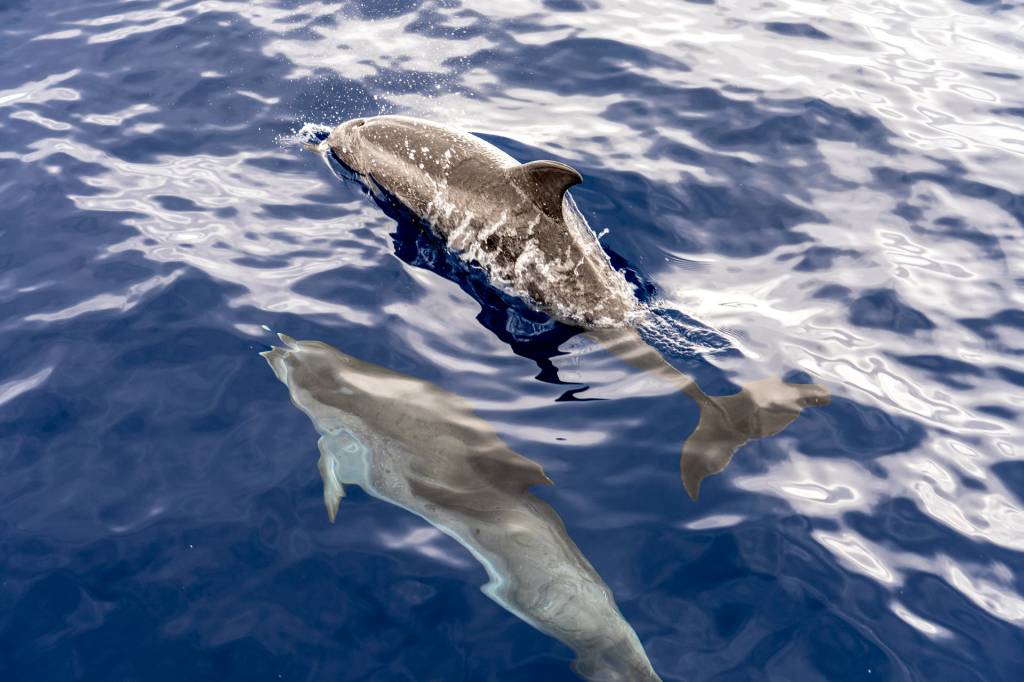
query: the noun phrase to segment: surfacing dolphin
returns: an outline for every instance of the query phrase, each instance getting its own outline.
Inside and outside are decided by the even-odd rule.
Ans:
[[[621,272],[616,270],[566,190],[583,179],[575,169],[556,161],[539,160],[523,164],[474,135],[423,120],[398,115],[352,119],[336,127],[318,147],[355,173],[376,196],[397,202],[431,227],[460,257],[483,267],[496,285],[525,298],[562,323],[582,328],[588,335],[629,364],[657,376],[694,400],[699,408],[699,423],[682,448],[681,473],[686,492],[696,501],[703,477],[723,471],[740,445],[753,438],[769,436],[783,430],[806,406],[827,404],[829,392],[818,385],[788,384],[774,377],[747,384],[736,395],[707,396],[693,380],[681,374],[635,331],[650,314]]]
[[[278,378],[287,386],[293,403],[310,417],[319,433],[319,466],[328,516],[334,522],[346,483],[360,485],[367,493],[415,513],[466,547],[485,568],[490,579],[482,591],[510,612],[573,649],[577,657],[572,668],[585,679],[603,682],[645,682],[658,680],[637,637],[616,606],[611,591],[569,537],[562,520],[549,505],[529,492],[529,486],[551,483],[541,466],[509,449],[463,399],[432,384],[354,358],[320,341],[297,341],[280,334],[284,346],[262,353]]]

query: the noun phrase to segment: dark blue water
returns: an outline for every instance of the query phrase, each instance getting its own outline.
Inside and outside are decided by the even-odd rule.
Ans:
[[[665,680],[1019,680],[1024,676],[1024,442],[1017,416],[1024,407],[1024,193],[1024,14],[1017,3],[868,1],[747,3],[601,0],[474,3],[392,0],[347,2],[0,2],[0,680],[570,680],[571,651],[508,614],[479,591],[485,572],[460,546],[416,517],[351,488],[333,527],[324,514],[313,428],[259,356],[277,331],[330,343],[358,357],[435,383],[469,400],[515,450],[543,464],[557,485],[542,492],[604,579]],[[558,158],[583,172],[574,198],[613,256],[663,309],[704,326],[728,345],[680,343],[677,363],[713,391],[753,378],[786,375],[827,385],[836,397],[827,408],[807,412],[781,435],[747,445],[693,504],[679,484],[678,448],[697,420],[692,403],[660,393],[628,368],[491,288],[408,225],[398,224],[289,137],[301,126],[384,112],[418,115],[478,132],[519,159]]]

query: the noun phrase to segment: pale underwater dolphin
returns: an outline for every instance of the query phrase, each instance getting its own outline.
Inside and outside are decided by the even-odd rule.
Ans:
[[[535,161],[523,164],[476,136],[423,120],[396,115],[349,120],[335,128],[318,147],[352,170],[371,191],[397,201],[426,223],[461,257],[484,268],[496,285],[525,298],[562,323],[578,327],[629,364],[657,376],[694,400],[699,408],[699,423],[682,448],[681,475],[688,494],[696,501],[703,477],[723,471],[739,447],[752,438],[769,436],[783,430],[806,406],[828,404],[829,392],[819,385],[787,384],[773,377],[745,385],[737,395],[708,397],[692,379],[681,374],[640,337],[635,328],[650,314],[637,298],[632,287],[612,264],[566,190],[583,179],[575,169],[555,161]]]
[[[354,358],[320,341],[297,341],[280,334],[284,346],[262,353],[279,379],[288,387],[293,403],[310,417],[319,433],[319,468],[324,486],[324,498],[330,520],[334,522],[346,483],[358,485],[371,495],[414,512],[467,548],[486,569],[489,579],[482,591],[521,619],[572,648],[577,656],[572,669],[587,680],[606,682],[650,682],[658,680],[637,637],[616,606],[610,590],[570,538],[561,519],[549,505],[528,491],[531,485],[551,483],[540,465],[510,450],[464,400],[432,384]]]

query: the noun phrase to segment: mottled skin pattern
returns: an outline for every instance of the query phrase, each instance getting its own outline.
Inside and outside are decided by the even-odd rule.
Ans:
[[[637,300],[622,274],[612,268],[595,235],[581,218],[564,190],[582,179],[574,169],[555,162],[543,162],[552,175],[550,187],[522,169],[516,160],[475,136],[424,121],[400,116],[383,116],[370,119],[356,119],[336,127],[326,142],[333,154],[372,187],[376,185],[428,223],[455,251],[483,266],[496,283],[530,299],[561,322],[585,328],[624,326],[637,311]]]
[[[733,396],[708,397],[693,380],[679,373],[653,348],[646,344],[635,328],[648,314],[621,273],[615,270],[565,189],[583,180],[576,170],[554,161],[538,161],[522,164],[478,137],[424,120],[395,116],[350,120],[336,127],[321,147],[358,175],[369,188],[399,202],[425,222],[465,259],[479,263],[497,284],[531,300],[558,321],[583,328],[589,337],[634,367],[654,375],[696,401],[700,412],[698,426],[683,445],[679,464],[685,490],[696,501],[704,477],[724,470],[738,448],[750,439],[772,435],[784,429],[806,406],[827,404],[829,391],[817,385],[788,384],[774,377],[750,383]]]
[[[484,566],[490,579],[483,591],[515,615],[572,648],[578,656],[573,668],[586,679],[605,682],[652,682],[658,680],[636,635],[620,614],[610,590],[566,533],[565,526],[553,508],[527,490],[532,485],[551,483],[539,465],[510,450],[464,400],[434,385],[360,360],[318,341],[296,341],[282,335],[283,345],[263,354],[279,379],[288,387],[293,403],[310,417],[320,434],[320,469],[328,514],[333,523],[346,484],[357,484],[372,495],[417,514],[467,548]]]

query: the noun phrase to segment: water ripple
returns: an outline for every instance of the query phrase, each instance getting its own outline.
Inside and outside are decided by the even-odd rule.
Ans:
[[[5,67],[0,77],[0,311],[0,650],[0,675],[11,680],[202,679],[570,679],[568,650],[503,613],[477,590],[483,571],[451,539],[405,514],[353,490],[335,527],[324,523],[312,432],[256,357],[273,329],[329,341],[358,357],[433,382],[468,399],[512,447],[542,464],[559,485],[541,492],[602,576],[664,679],[1017,679],[1024,618],[1023,316],[1024,102],[1020,6],[1004,2],[856,0],[817,4],[793,0],[759,5],[657,0],[550,0],[474,5],[440,0],[369,2],[177,0],[71,5],[48,1],[0,6]],[[671,321],[659,334],[680,334],[678,363],[711,388],[782,374],[827,385],[836,399],[776,437],[746,446],[693,506],[679,490],[677,446],[697,421],[686,403],[488,285],[413,226],[398,224],[294,141],[301,127],[392,111],[464,126],[521,159],[554,158],[575,165],[586,179],[573,196],[606,247]]]

